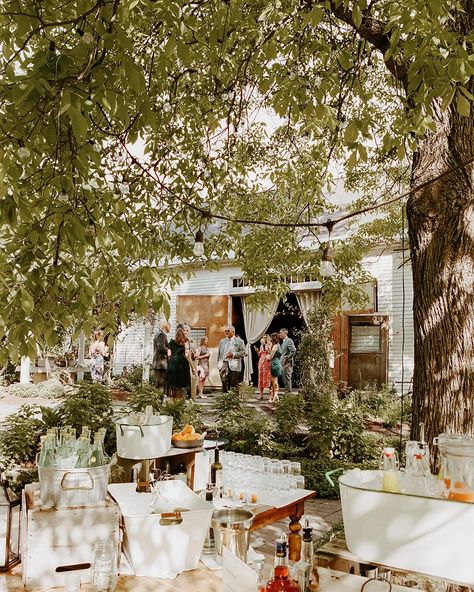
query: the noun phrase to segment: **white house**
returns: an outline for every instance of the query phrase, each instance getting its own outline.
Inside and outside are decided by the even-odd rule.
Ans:
[[[337,320],[333,334],[335,354],[334,379],[354,385],[372,380],[392,384],[400,391],[403,381],[405,393],[409,390],[413,369],[412,277],[409,264],[402,265],[402,252],[396,248],[383,248],[363,258],[363,266],[374,277],[374,285],[369,294],[369,303],[364,311],[345,310]],[[216,387],[220,385],[216,364],[218,342],[224,335],[225,324],[233,324],[245,342],[258,343],[260,334],[287,327],[298,341],[297,331],[305,327],[304,317],[307,308],[317,299],[321,284],[317,282],[290,282],[290,291],[286,302],[275,302],[272,310],[265,313],[252,312],[245,304],[245,299],[252,290],[243,284],[242,271],[234,262],[223,262],[218,271],[197,270],[194,277],[183,282],[171,296],[171,337],[178,322],[186,322],[192,326],[195,343],[205,334],[209,338],[211,353],[211,372],[208,385]],[[149,363],[152,353],[152,341],[154,329],[143,324],[136,324],[127,328],[117,339],[114,366],[114,374],[120,373],[125,365]],[[249,378],[251,348],[249,343],[245,377]]]

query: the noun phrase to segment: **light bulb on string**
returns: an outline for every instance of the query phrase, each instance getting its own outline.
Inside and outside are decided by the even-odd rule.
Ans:
[[[325,224],[328,231],[328,240],[324,248],[319,270],[320,274],[323,278],[328,278],[332,277],[335,273],[335,269],[333,261],[333,251],[331,243],[331,232],[335,224],[332,220],[328,220]]]
[[[196,257],[202,257],[204,254],[203,232],[200,228],[196,233],[195,238],[195,242],[193,248],[193,252]]]
[[[324,278],[328,278],[333,276],[335,272],[335,269],[333,261],[333,251],[330,242],[328,242],[325,247],[323,253],[322,259],[320,263],[320,275]]]

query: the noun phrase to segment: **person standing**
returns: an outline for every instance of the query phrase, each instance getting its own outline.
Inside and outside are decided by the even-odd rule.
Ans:
[[[223,392],[225,393],[239,384],[242,366],[242,359],[246,354],[245,346],[243,340],[239,338],[235,335],[235,328],[232,326],[227,326],[225,330],[226,336],[220,341],[218,351],[217,367],[219,371],[221,379]]]
[[[198,391],[198,397],[202,399],[208,398],[204,395],[204,387],[206,379],[209,375],[209,368],[210,352],[208,346],[208,337],[204,336],[200,341],[200,345],[196,353],[195,358],[197,363]]]
[[[198,385],[197,370],[197,363],[195,359],[196,351],[196,345],[191,335],[191,328],[189,324],[183,322],[182,326],[184,330],[186,337],[186,345],[185,343],[186,357],[189,363],[190,379],[190,387],[188,392],[188,396],[193,400],[196,398]]]
[[[154,386],[159,389],[165,390],[166,378],[169,357],[171,354],[168,341],[167,333],[169,333],[171,327],[167,320],[161,322],[160,327],[155,335],[153,342],[153,355],[152,368],[154,371]]]
[[[292,378],[296,348],[293,340],[288,337],[288,329],[282,328],[279,332],[279,336],[282,341],[280,347],[282,371],[282,378],[285,390],[285,393],[292,393]]]
[[[270,365],[270,353],[272,345],[271,340],[269,335],[264,335],[260,341],[260,347],[257,352],[259,357],[258,366],[258,386],[260,395],[259,398],[264,399],[264,390],[270,387],[271,382]]]
[[[280,346],[279,333],[271,333],[271,349],[269,355],[271,380],[269,402],[272,403],[279,400],[279,385],[278,380],[282,373]]]
[[[102,332],[101,330],[94,331],[93,340],[89,348],[89,356],[91,359],[90,372],[91,370],[91,378],[93,382],[103,383],[104,379],[105,363],[105,358],[108,354],[108,349],[103,339]]]
[[[190,388],[190,365],[186,353],[186,343],[187,339],[186,334],[182,326],[178,326],[176,330],[175,338],[171,340],[169,344],[171,352],[171,356],[168,363],[166,385],[168,396],[175,398],[183,398]]]

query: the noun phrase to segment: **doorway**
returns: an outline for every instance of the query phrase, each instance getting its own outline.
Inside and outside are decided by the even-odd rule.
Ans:
[[[305,322],[294,293],[288,293],[279,303],[274,317],[267,331],[268,334],[279,331],[282,328],[287,328],[289,332],[289,336],[295,343],[297,350],[301,339],[301,334],[306,328]],[[243,318],[242,300],[240,296],[232,296],[232,322],[238,335],[247,343]],[[258,386],[258,352],[259,343],[255,343],[251,349],[253,370],[252,377],[252,385]],[[293,377],[293,387],[299,387],[299,375],[297,366],[295,366]],[[257,347],[257,352],[254,348]]]

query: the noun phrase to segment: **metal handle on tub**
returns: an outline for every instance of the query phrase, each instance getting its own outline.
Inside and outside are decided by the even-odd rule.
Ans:
[[[118,424],[120,428],[121,434],[123,437],[124,435],[123,427],[130,428],[134,428],[138,427],[140,431],[142,439],[144,437],[144,433],[141,425],[120,424],[119,424]]]
[[[390,581],[386,579],[381,576],[376,576],[376,577],[368,579],[362,586],[360,592],[364,592],[363,591],[367,584],[374,581],[379,581],[387,583],[389,587],[389,592],[393,591],[392,590],[392,585]]]
[[[161,526],[178,525],[182,523],[183,519],[180,511],[174,511],[176,512],[161,513],[161,517],[159,523]]]
[[[61,489],[66,490],[94,490],[94,481],[90,473],[86,471],[81,471],[74,473],[70,471],[66,471],[62,477],[60,485]],[[68,475],[82,475],[80,474],[87,475],[90,481],[90,486],[76,486],[68,487],[64,485],[65,480]]]
[[[325,475],[326,480],[329,482],[332,487],[336,487],[336,485],[332,478],[331,480],[331,475],[344,470],[343,468],[339,467],[339,468],[326,472]]]

